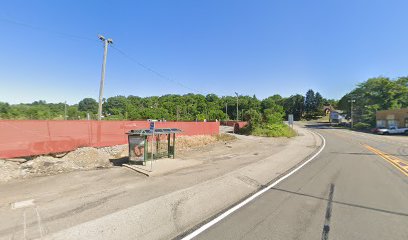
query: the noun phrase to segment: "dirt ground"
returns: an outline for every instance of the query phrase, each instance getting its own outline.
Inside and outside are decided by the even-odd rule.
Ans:
[[[74,170],[69,172],[47,176],[15,179],[0,183],[0,222],[0,239],[24,239],[24,220],[27,224],[26,232],[30,239],[40,238],[41,232],[45,235],[113,213],[177,191],[221,177],[228,173],[259,162],[265,161],[275,155],[279,154],[292,145],[295,139],[281,138],[270,138],[236,135],[237,141],[219,141],[181,151],[182,142],[177,141],[177,159],[181,161],[197,160],[200,164],[170,172],[157,176],[148,177],[127,168],[117,166],[85,171]],[[33,201],[34,205],[25,208],[13,209],[12,204],[27,200]],[[246,178],[240,180],[258,187],[258,183]],[[271,169],[267,175],[280,174],[281,170]]]
[[[113,166],[112,160],[128,157],[128,144],[121,145],[99,148],[85,147],[77,149],[71,152],[65,153],[41,156],[30,158],[23,158],[4,160],[0,160],[0,182],[6,182],[15,179],[54,175],[69,172],[81,170],[89,170],[114,167]],[[181,136],[176,139],[176,147],[178,154],[182,154],[185,152],[221,142],[226,142],[233,141],[236,137],[226,134],[222,134],[217,136],[207,136],[203,135],[199,136]]]

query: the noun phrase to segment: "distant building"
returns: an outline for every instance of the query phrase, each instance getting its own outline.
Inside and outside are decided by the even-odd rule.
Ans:
[[[335,110],[331,105],[325,105],[327,106],[323,106],[323,111],[325,116],[329,115],[332,111],[336,111]]]
[[[388,128],[394,126],[394,127],[403,128],[408,127],[408,108],[402,108],[404,109],[387,110],[377,111],[376,114],[376,126],[379,127],[384,128]]]

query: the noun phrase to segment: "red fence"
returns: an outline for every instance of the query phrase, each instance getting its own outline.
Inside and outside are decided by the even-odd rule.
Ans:
[[[0,120],[0,158],[8,158],[37,155],[70,151],[80,147],[90,146],[95,147],[109,146],[123,144],[127,144],[127,136],[125,133],[133,129],[141,129],[150,127],[148,121],[69,121],[25,120]],[[178,128],[183,131],[182,135],[213,135],[219,133],[219,122],[157,122],[156,128]]]

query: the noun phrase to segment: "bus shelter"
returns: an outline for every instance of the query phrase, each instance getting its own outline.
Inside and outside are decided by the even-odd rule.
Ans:
[[[176,137],[175,135],[182,132],[180,129],[174,128],[157,128],[153,130],[149,129],[142,129],[132,130],[127,133],[128,137],[129,151],[129,161],[134,162],[142,162],[144,165],[147,161],[164,157],[175,158],[175,149]]]

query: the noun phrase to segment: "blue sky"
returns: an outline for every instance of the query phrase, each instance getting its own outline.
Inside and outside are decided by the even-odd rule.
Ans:
[[[1,0],[0,15],[0,100],[11,103],[28,102],[41,99],[50,102],[62,102],[75,103],[85,97],[98,97],[103,48],[97,37],[98,32],[114,40],[114,46],[138,61],[171,79],[164,79],[145,69],[113,48],[109,49],[106,75],[105,96],[128,95],[148,96],[172,93],[183,94],[190,92],[213,93],[220,95],[232,95],[236,92],[261,98],[276,94],[287,96],[298,93],[304,94],[310,88],[319,91],[326,98],[337,98],[354,88],[355,84],[380,75],[395,77],[407,75],[408,63],[408,36],[406,12],[408,1],[347,1],[343,0],[301,1],[282,0],[254,1],[193,0],[153,1],[103,1]]]

